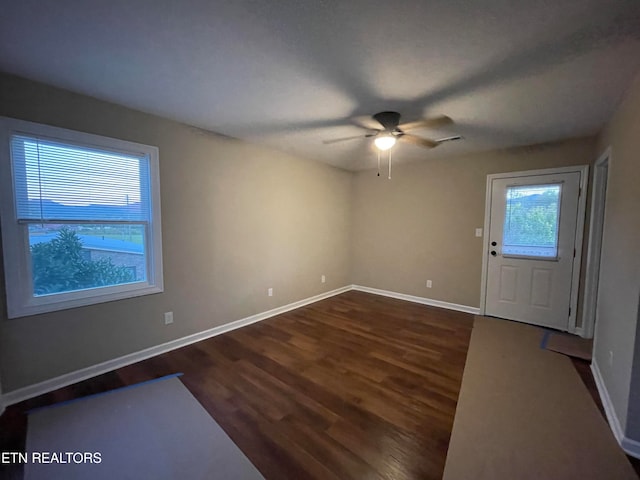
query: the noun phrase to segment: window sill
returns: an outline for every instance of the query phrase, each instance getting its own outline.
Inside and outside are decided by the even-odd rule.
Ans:
[[[145,284],[134,288],[129,284],[125,290],[122,286],[109,287],[110,291],[99,294],[86,295],[87,291],[73,292],[66,294],[60,294],[31,298],[22,305],[8,311],[8,319],[17,318],[75,308],[120,300],[153,294],[162,293],[164,290],[162,286]],[[54,299],[56,296],[61,298]]]

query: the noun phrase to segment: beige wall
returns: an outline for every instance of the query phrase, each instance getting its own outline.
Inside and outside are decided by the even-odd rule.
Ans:
[[[592,164],[596,140],[590,137],[544,145],[447,158],[402,165],[395,168],[392,181],[371,171],[360,172],[355,176],[353,198],[353,221],[352,280],[356,284],[475,307],[479,307],[480,299],[482,256],[482,238],[475,237],[475,229],[483,227],[484,221],[486,178],[487,174],[575,165]],[[434,281],[431,289],[426,288],[426,279]]]
[[[598,302],[595,337],[595,357],[618,418],[628,437],[640,441],[640,350],[634,348],[634,340],[637,332],[640,291],[640,77],[637,77],[614,116],[598,139],[598,154],[611,145],[611,159],[609,165]],[[633,371],[634,382],[631,390],[632,370],[635,355],[636,367]],[[609,352],[613,352],[613,364],[609,366]]]
[[[165,293],[12,320],[6,319],[4,279],[0,281],[0,362],[4,393],[46,379],[197,332],[349,284],[350,207],[351,173],[201,131],[173,122],[86,97],[5,75],[0,75],[0,115],[23,119],[158,146],[160,153],[160,162]],[[173,310],[176,323],[164,327],[162,314]],[[274,297],[266,296],[267,287],[274,287]],[[327,284],[320,284],[321,274],[327,275]]]

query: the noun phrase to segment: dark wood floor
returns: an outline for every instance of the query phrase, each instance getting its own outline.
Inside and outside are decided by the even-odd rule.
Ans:
[[[472,315],[428,307],[383,297],[352,291],[226,334],[203,341],[9,407],[0,420],[0,451],[24,451],[26,428],[26,411],[32,408],[108,390],[178,372],[184,372],[183,382],[267,479],[441,479],[473,321]],[[0,466],[0,478],[21,478],[20,466]],[[586,366],[577,362],[576,367],[592,392],[596,390]]]
[[[34,407],[119,387],[176,372],[184,372],[183,382],[267,479],[441,479],[473,321],[472,315],[423,306],[360,292],[349,292],[80,383],[8,408],[2,420],[2,450],[23,450],[26,425],[24,411]]]

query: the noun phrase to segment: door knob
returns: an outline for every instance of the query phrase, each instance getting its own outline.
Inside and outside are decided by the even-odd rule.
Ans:
[[[489,253],[491,253],[491,255],[495,257],[497,254],[498,253],[494,250],[493,250]]]

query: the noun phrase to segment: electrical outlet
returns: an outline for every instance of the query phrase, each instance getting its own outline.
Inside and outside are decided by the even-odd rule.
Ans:
[[[475,236],[478,237],[482,237],[482,228],[476,228],[475,231]]]
[[[269,297],[273,296],[273,288],[268,288],[268,296],[271,296]]]
[[[325,275],[322,275],[321,278],[321,283],[325,283],[326,282],[326,278]]]
[[[609,351],[609,357],[608,361],[610,368],[613,364],[613,358],[614,356],[613,351]]]
[[[164,315],[164,321],[165,325],[168,325],[174,323],[173,312],[165,312]]]
[[[432,280],[427,280],[426,285],[427,288],[432,288]]]

